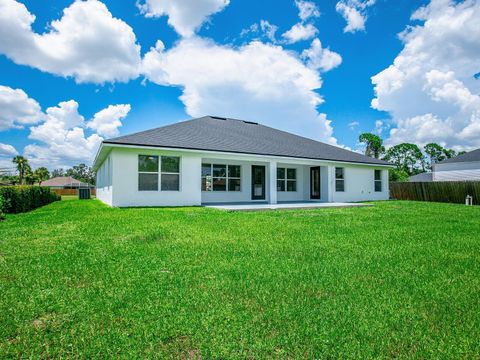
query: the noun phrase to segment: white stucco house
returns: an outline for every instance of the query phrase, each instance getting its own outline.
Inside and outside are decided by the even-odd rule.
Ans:
[[[350,202],[370,200],[384,200],[389,198],[388,175],[389,163],[340,148],[248,121],[237,120],[211,116],[207,116],[103,141],[97,153],[93,167],[97,172],[97,198],[111,206],[119,207],[142,206],[189,206],[224,203],[267,203],[318,201],[323,202]]]
[[[432,177],[432,181],[480,181],[480,148],[475,150],[437,163],[433,166]]]

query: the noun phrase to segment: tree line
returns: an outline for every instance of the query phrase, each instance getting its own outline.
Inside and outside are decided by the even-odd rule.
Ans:
[[[88,166],[82,163],[65,170],[61,168],[55,169],[51,172],[45,167],[40,167],[33,169],[27,158],[19,155],[14,157],[11,161],[14,163],[16,175],[9,169],[0,169],[0,185],[30,185],[37,184],[41,185],[44,181],[55,177],[70,176],[80,181],[94,185],[96,173]]]
[[[378,135],[371,133],[364,133],[359,136],[359,142],[365,145],[365,155],[390,162],[395,165],[395,169],[390,171],[390,181],[407,181],[410,176],[424,172],[431,171],[433,164],[465,153],[465,152],[456,152],[455,150],[446,148],[436,143],[430,143],[425,145],[422,149],[414,143],[402,143],[386,149],[383,144],[383,139]]]

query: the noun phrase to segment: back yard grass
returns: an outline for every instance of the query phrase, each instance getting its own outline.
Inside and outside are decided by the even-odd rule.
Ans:
[[[249,358],[480,358],[480,208],[447,204],[404,202],[381,202],[367,208],[304,210],[236,213],[200,208],[181,208],[111,209],[94,200],[73,200],[54,203],[29,213],[9,216],[0,225],[0,358],[43,358],[66,357],[101,358]]]

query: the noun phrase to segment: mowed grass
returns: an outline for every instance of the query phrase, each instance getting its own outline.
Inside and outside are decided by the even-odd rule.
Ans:
[[[381,202],[366,208],[301,210],[260,212],[225,212],[202,208],[175,208],[115,209],[106,207],[96,200],[56,202],[29,213],[9,216],[0,225],[0,358],[53,358],[64,357],[101,358],[379,358],[480,358],[480,208],[446,204],[405,202]]]

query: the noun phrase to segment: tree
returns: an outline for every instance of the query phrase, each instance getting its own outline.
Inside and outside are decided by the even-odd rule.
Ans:
[[[24,184],[24,179],[26,174],[29,169],[31,170],[29,163],[28,165],[28,160],[22,156],[18,155],[13,158],[12,162],[16,164],[17,169],[19,178],[19,182],[21,185]]]
[[[359,142],[365,144],[366,144],[365,153],[365,155],[376,158],[378,159],[382,153],[384,153],[385,149],[383,145],[383,140],[377,135],[370,133],[364,133],[359,136]]]
[[[444,154],[447,159],[452,158],[456,156],[457,156],[457,154],[455,150],[451,149],[447,149],[445,148],[443,152],[444,152]]]
[[[50,178],[50,174],[47,168],[43,167],[39,167],[41,168],[37,168],[34,173],[39,183],[39,185],[41,185],[43,181],[47,180]]]
[[[418,172],[418,164],[421,163],[424,157],[421,151],[417,145],[409,143],[403,143],[394,146],[388,149],[384,158],[387,161],[393,162],[398,170],[402,170],[411,175]]]
[[[65,176],[65,172],[64,169],[60,168],[58,169],[54,169],[51,174],[52,179],[53,178],[57,177],[61,177]]]
[[[86,165],[82,163],[67,170],[65,174],[66,176],[70,176],[82,182],[85,182],[91,184],[95,184],[95,172],[93,172],[91,168]]]
[[[24,177],[25,183],[25,184],[29,185],[33,185],[37,182],[39,181],[36,175],[31,169],[30,166],[25,173]]]
[[[405,182],[409,180],[409,175],[406,171],[397,169],[391,169],[389,172],[389,181],[394,182]]]

